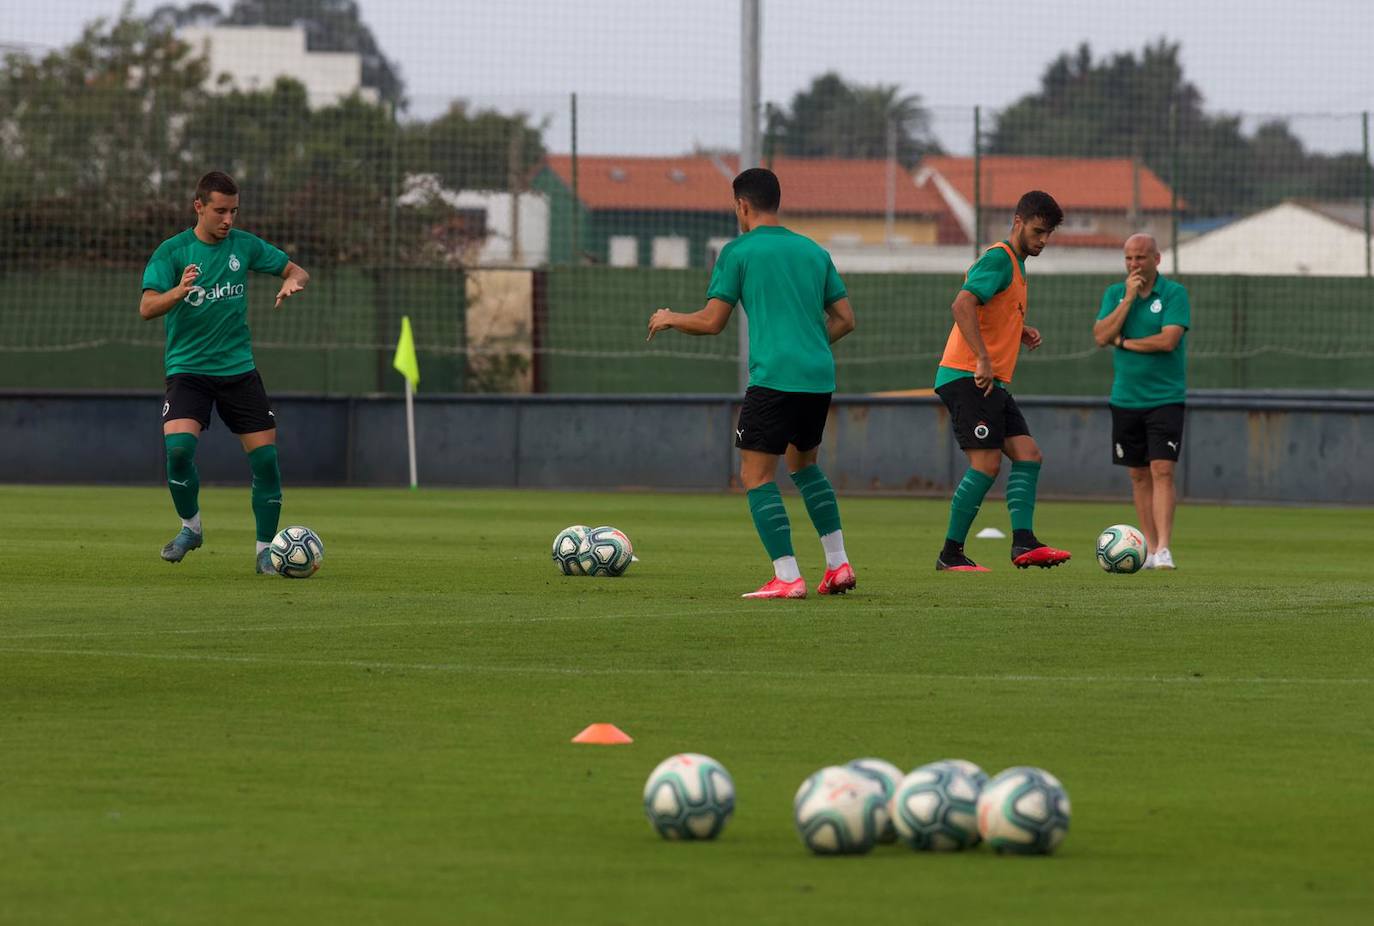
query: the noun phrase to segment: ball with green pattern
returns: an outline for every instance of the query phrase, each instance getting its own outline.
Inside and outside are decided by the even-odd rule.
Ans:
[[[983,840],[996,852],[1014,854],[1050,854],[1060,845],[1069,828],[1071,812],[1070,800],[1061,782],[1051,773],[1035,767],[1022,766],[1005,769],[989,781],[980,794],[977,806],[978,829]]]
[[[1143,567],[1148,553],[1148,547],[1143,533],[1131,525],[1119,524],[1108,527],[1099,535],[1096,546],[1097,561],[1102,568],[1109,573],[1130,574],[1137,572]]]
[[[921,766],[901,780],[892,799],[892,815],[898,838],[913,849],[924,851],[956,851],[972,847],[980,841],[977,820],[977,802],[987,777],[975,764],[946,760]]]
[[[583,525],[572,525],[562,530],[555,536],[552,547],[552,560],[563,575],[585,575],[584,560],[590,553],[590,529]]]
[[[616,577],[623,575],[633,562],[634,554],[632,543],[625,533],[612,526],[599,526],[589,531],[590,550],[579,558],[586,574],[591,576]]]
[[[643,794],[643,807],[652,827],[667,840],[711,840],[719,835],[733,814],[734,806],[734,785],[731,776],[722,764],[709,756],[695,753],[683,753],[669,757],[653,769],[646,782]]]
[[[269,545],[269,553],[272,563],[278,574],[288,578],[308,578],[316,573],[322,565],[324,550],[322,541],[313,530],[302,526],[290,526],[279,531]]]
[[[794,798],[794,823],[804,845],[814,853],[825,855],[867,853],[873,848],[887,821],[886,803],[880,790],[872,780],[845,766],[829,766],[816,771],[802,783]]]

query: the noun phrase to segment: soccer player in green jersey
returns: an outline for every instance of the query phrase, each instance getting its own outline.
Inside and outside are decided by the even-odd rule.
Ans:
[[[256,572],[275,575],[267,548],[276,533],[281,509],[281,480],[276,447],[276,420],[260,376],[255,367],[247,322],[246,279],[249,270],[282,277],[275,306],[304,289],[310,276],[281,250],[234,226],[239,208],[238,187],[228,175],[214,170],[200,179],[193,203],[197,218],[195,226],[161,243],[144,270],[139,314],[145,320],[164,318],[166,394],[162,413],[168,484],[182,528],[161,550],[162,559],[175,564],[203,544],[204,533],[198,501],[199,480],[194,458],[200,432],[209,427],[212,408],[217,407],[221,420],[240,440],[252,473],[251,503],[256,523]]]
[[[743,171],[733,182],[735,210],[742,235],[722,248],[709,283],[705,308],[690,314],[659,308],[648,321],[648,338],[670,328],[692,335],[714,335],[724,330],[734,306],[741,303],[748,319],[750,376],[735,434],[735,446],[740,449],[741,475],[756,529],[774,566],[774,578],[744,598],[806,598],[807,591],[793,552],[790,523],[775,479],[779,459],[783,457],[825,550],[827,568],[817,594],[842,594],[857,585],[845,551],[836,494],[816,461],[836,381],[831,344],[855,329],[854,318],[845,287],[827,252],[814,242],[781,226],[778,215],[782,192],[777,178],[770,170],[755,168]]]
[[[1123,245],[1127,280],[1109,286],[1103,295],[1093,333],[1099,347],[1114,347],[1114,377],[1110,397],[1113,463],[1128,468],[1137,512],[1149,549],[1145,569],[1175,569],[1170,546],[1176,502],[1174,473],[1183,440],[1186,392],[1186,334],[1192,321],[1189,296],[1183,285],[1159,275],[1160,252],[1153,236],[1136,233]]]

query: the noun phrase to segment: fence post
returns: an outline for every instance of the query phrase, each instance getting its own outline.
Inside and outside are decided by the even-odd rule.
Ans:
[[[1371,172],[1369,126],[1369,111],[1362,111],[1362,146],[1363,158],[1361,174],[1362,178],[1363,208],[1363,221],[1365,245],[1365,274],[1367,278],[1373,275],[1371,264],[1371,187],[1370,178]]]
[[[973,261],[977,261],[980,255],[982,201],[981,192],[981,143],[980,106],[974,105],[973,157],[973,208],[974,216],[972,240],[973,254]]]

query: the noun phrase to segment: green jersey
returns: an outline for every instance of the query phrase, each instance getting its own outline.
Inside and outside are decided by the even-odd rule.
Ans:
[[[187,265],[195,264],[200,270],[186,298],[165,315],[165,374],[190,373],[220,376],[243,374],[255,369],[247,320],[246,281],[248,270],[280,276],[290,260],[283,251],[246,232],[232,228],[227,238],[215,244],[205,244],[191,228],[161,243],[145,267],[141,288],[161,293],[177,286]]]
[[[719,254],[706,295],[733,305],[742,302],[748,321],[750,384],[787,392],[828,393],[835,390],[835,366],[826,327],[825,308],[848,295],[828,253],[810,239],[779,226],[759,226],[727,244]]]
[[[1180,284],[1158,275],[1151,291],[1135,298],[1127,314],[1122,330],[1123,339],[1139,339],[1159,334],[1165,326],[1176,325],[1186,329],[1175,350],[1164,352],[1139,352],[1118,348],[1114,349],[1114,377],[1110,398],[1111,404],[1124,408],[1150,408],[1186,402],[1186,332],[1190,325],[1190,304],[1187,290]],[[1125,296],[1125,282],[1120,282],[1108,287],[1103,296],[1098,319],[1106,318]]]

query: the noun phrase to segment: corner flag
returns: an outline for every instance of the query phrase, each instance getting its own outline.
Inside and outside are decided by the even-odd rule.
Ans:
[[[410,320],[408,316],[403,316],[401,331],[393,361],[394,368],[404,375],[412,390],[418,386],[420,379],[418,363]]]

